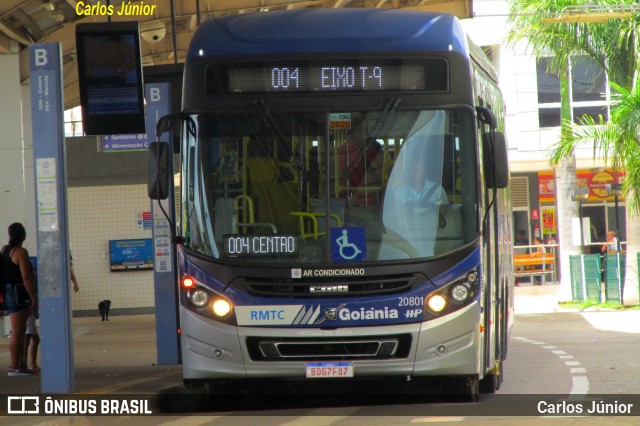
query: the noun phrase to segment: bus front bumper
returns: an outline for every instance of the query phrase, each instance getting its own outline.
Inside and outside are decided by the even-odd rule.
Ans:
[[[303,343],[314,339],[341,340],[368,340],[383,339],[387,336],[410,336],[406,353],[401,357],[369,359],[342,357],[339,362],[353,362],[354,377],[481,375],[482,336],[479,325],[480,311],[479,304],[475,303],[447,316],[420,323],[366,327],[354,327],[326,330],[315,328],[236,327],[209,319],[181,307],[182,349],[183,375],[185,381],[204,381],[220,379],[305,379],[307,362],[299,359],[291,361],[285,359],[271,360],[256,360],[255,351],[251,352],[248,344],[250,340],[299,342]],[[317,358],[309,361],[319,362]],[[330,362],[338,362],[335,358]]]

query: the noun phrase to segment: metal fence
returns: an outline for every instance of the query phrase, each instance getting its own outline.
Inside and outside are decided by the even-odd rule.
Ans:
[[[613,302],[622,303],[623,289],[623,285],[625,277],[626,253],[611,253],[609,254],[586,254],[574,256],[570,256],[570,267],[572,298],[573,301],[586,301],[591,300],[603,302]]]

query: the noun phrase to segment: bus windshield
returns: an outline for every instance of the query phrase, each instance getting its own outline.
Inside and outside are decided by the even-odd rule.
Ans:
[[[276,262],[325,264],[423,259],[453,251],[474,240],[478,232],[478,188],[477,155],[472,112],[463,108],[450,110],[297,112],[271,111],[265,107],[252,112],[192,114],[197,130],[184,141],[183,156],[182,231],[188,248],[207,256],[226,261]]]

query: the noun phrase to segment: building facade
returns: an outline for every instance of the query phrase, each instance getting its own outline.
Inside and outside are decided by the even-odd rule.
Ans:
[[[576,164],[575,177],[579,193],[584,193],[583,198],[574,196],[571,200],[575,205],[573,209],[558,208],[557,170],[549,163],[549,150],[560,139],[560,89],[558,76],[547,71],[548,57],[533,57],[524,41],[509,47],[506,42],[509,5],[504,1],[476,0],[474,4],[475,18],[463,21],[465,28],[473,40],[484,48],[492,58],[498,70],[501,88],[506,102],[506,122],[513,191],[514,231],[525,230],[529,244],[535,236],[550,244],[558,243],[558,223],[574,224],[571,233],[583,233],[583,244],[580,244],[580,236],[573,235],[573,244],[579,253],[598,252],[606,240],[608,231],[616,231],[623,246],[626,241],[626,211],[624,200],[612,194],[610,184],[620,184],[624,181],[625,171],[611,169],[591,146],[576,151]],[[606,120],[609,116],[610,90],[606,74],[588,58],[574,56],[571,60],[570,96],[574,123],[585,114],[597,119],[601,116]]]

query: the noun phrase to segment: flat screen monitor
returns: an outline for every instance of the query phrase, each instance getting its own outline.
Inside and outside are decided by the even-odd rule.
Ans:
[[[111,272],[131,271],[140,270],[149,270],[153,269],[153,244],[152,239],[128,239],[124,240],[109,240],[110,262],[110,268]]]
[[[144,100],[140,49],[139,22],[112,22],[110,23],[84,23],[76,25],[76,42],[78,61],[78,73],[83,122],[83,128],[86,135],[101,135],[145,133]]]

